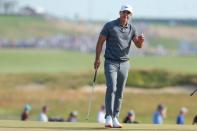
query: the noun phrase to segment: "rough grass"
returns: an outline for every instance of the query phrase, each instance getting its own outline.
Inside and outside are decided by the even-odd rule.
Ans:
[[[69,89],[77,89],[81,87],[82,86],[90,85],[92,83],[93,77],[93,72],[88,72],[84,73],[75,74],[69,73],[39,73],[17,74],[1,74],[0,77],[0,88],[5,89],[14,89],[18,87],[23,87],[31,85],[43,86],[47,88],[52,88],[52,89],[56,88]],[[147,71],[133,70],[129,72],[129,76],[126,85],[130,87],[136,87],[149,89],[150,88],[162,88],[172,86],[179,86],[184,85],[195,86],[197,83],[197,75],[188,75],[176,74],[168,72],[154,70],[152,71]],[[100,72],[98,73],[97,82],[99,84],[105,84],[105,77],[104,73]]]
[[[130,70],[126,86],[131,86],[143,88],[161,88],[169,86],[186,85],[193,85],[193,86],[197,85],[197,75],[193,75],[179,74],[174,73],[160,70]],[[104,73],[100,73],[98,76],[98,83],[103,84],[105,83],[105,77]]]
[[[75,90],[68,90],[56,88],[57,89],[49,89],[41,86],[31,85],[33,86],[20,87],[11,90],[3,89],[0,90],[0,115],[1,119],[14,120],[20,120],[20,115],[23,109],[24,104],[28,103],[32,105],[32,110],[30,114],[30,120],[37,120],[39,112],[40,112],[43,105],[48,105],[49,109],[48,113],[49,117],[62,117],[66,120],[70,112],[75,110],[79,112],[78,118],[79,122],[86,122],[85,117],[86,119],[88,105],[88,101],[91,88],[89,88],[89,91],[83,89]],[[170,93],[158,94],[153,93],[147,94],[141,93],[137,94],[130,92],[125,92],[124,99],[120,116],[121,122],[129,110],[133,109],[136,113],[136,119],[141,123],[152,123],[152,114],[156,108],[157,104],[162,103],[166,105],[168,109],[167,112],[167,116],[165,120],[165,124],[175,124],[176,117],[178,113],[180,108],[184,106],[188,108],[189,111],[186,117],[186,124],[191,124],[194,116],[197,112],[196,113],[197,103],[195,102],[197,95],[192,96],[192,97],[187,94],[168,94]],[[96,122],[96,118],[98,110],[99,110],[101,105],[104,104],[104,96],[105,96],[104,92],[95,92],[94,96],[91,113],[90,114],[89,122]]]
[[[27,122],[13,121],[0,121],[0,131],[39,131],[49,131],[54,130],[52,131],[69,130],[93,130],[91,131],[98,130],[106,130],[104,131],[113,130],[125,130],[150,131],[172,131],[193,131],[197,130],[197,128],[196,126],[186,125],[182,126],[172,125],[160,125],[154,126],[156,125],[138,124],[134,125],[124,124],[124,127],[121,129],[107,129],[103,127],[103,125],[95,123],[54,123],[44,123],[32,121]]]
[[[87,25],[80,23],[75,23],[67,22],[59,20],[47,20],[41,17],[22,16],[6,15],[0,15],[0,29],[1,27],[0,34],[1,38],[6,38],[10,40],[25,39],[29,39],[33,37],[45,37],[53,35],[62,34],[78,34],[85,33],[90,34],[94,31],[95,33],[94,28],[89,29]]]
[[[48,22],[40,17],[36,17],[14,16],[0,16],[0,26],[1,30],[0,33],[1,37],[6,38],[13,40],[17,39],[18,38],[29,38],[33,37],[46,36],[50,35],[55,34],[58,32],[58,28],[56,28],[54,23],[52,22]],[[59,30],[60,32],[60,29]]]

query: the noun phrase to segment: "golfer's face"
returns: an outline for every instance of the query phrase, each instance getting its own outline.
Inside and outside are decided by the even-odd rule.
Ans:
[[[131,15],[132,14],[128,11],[121,11],[120,14],[120,19],[123,21],[128,22],[129,19]]]

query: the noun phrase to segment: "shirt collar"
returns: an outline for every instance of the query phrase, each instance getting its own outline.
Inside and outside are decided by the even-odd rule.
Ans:
[[[120,27],[122,27],[122,25],[120,23],[120,17],[119,19],[118,17],[117,22]],[[128,22],[126,26],[124,26],[124,28],[128,28],[129,27],[129,23]]]

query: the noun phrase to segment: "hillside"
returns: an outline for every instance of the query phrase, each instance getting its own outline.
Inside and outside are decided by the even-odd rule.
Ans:
[[[92,22],[94,23],[82,22],[76,22],[57,19],[45,19],[40,17],[20,16],[8,16],[0,15],[0,29],[1,27],[0,33],[1,39],[15,40],[24,39],[28,39],[38,37],[47,37],[54,36],[58,34],[69,35],[75,35],[73,36],[87,34],[90,40],[92,39],[91,43],[95,44],[96,42],[96,38],[101,29],[104,24],[105,23],[100,23]],[[146,42],[150,47],[157,48],[157,47],[162,45],[164,48],[172,50],[179,48],[180,44],[185,41],[192,45],[197,45],[197,41],[196,37],[197,31],[197,27],[195,26],[183,25],[176,25],[152,23],[141,23],[139,20],[139,23],[135,23],[137,29],[139,33],[142,32],[145,34],[146,38]],[[92,36],[94,37],[90,36],[89,35],[94,35]]]
[[[91,28],[91,32],[86,23],[79,23],[81,24],[55,19],[47,19],[49,20],[40,17],[22,16],[8,16],[0,15],[0,29],[1,27],[0,34],[0,38],[2,38],[12,40],[22,39],[36,37],[45,37],[49,36],[63,33],[64,34],[68,34],[66,33],[73,34],[79,34],[83,33],[92,34],[90,33],[94,30]]]

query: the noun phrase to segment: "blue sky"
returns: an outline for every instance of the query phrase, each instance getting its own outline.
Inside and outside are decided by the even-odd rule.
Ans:
[[[37,7],[41,7],[45,9],[46,11],[58,16],[63,17],[71,18],[72,20],[77,14],[81,19],[102,20],[109,20],[117,18],[119,15],[118,13],[121,6],[121,5],[126,4],[131,4],[134,10],[134,17],[147,18],[190,18],[197,19],[197,0],[18,0],[19,6],[30,5]]]

